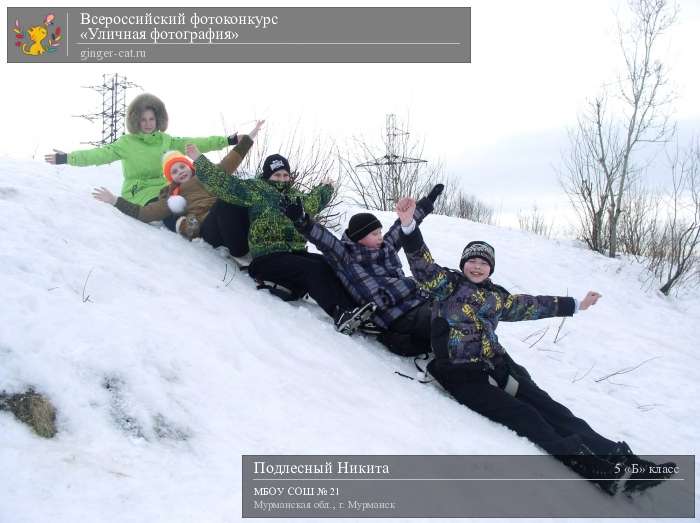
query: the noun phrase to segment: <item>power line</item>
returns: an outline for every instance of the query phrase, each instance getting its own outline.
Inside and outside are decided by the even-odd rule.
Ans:
[[[141,86],[127,80],[127,78],[118,74],[108,75],[104,74],[102,85],[82,86],[102,94],[101,110],[95,113],[78,115],[74,117],[84,118],[93,123],[101,118],[102,126],[100,139],[81,143],[97,146],[102,146],[112,143],[125,133],[126,109],[126,93],[127,89]]]

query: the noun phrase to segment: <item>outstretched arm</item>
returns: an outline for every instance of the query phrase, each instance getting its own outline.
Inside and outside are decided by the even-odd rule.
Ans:
[[[324,226],[318,223],[311,221],[307,232],[299,231],[325,255],[336,259],[338,262],[343,263],[347,261],[347,253],[344,244]]]
[[[195,169],[195,173],[197,177],[207,190],[218,198],[232,204],[248,207],[252,205],[258,183],[265,183],[258,180],[242,180],[236,177],[228,175],[221,167],[212,163],[191,144],[186,147],[188,156],[194,160]]]
[[[415,203],[412,218],[416,221],[416,225],[420,225],[424,218],[433,211],[435,201],[442,192],[444,188],[444,184],[436,184],[428,195]],[[400,220],[397,220],[384,235],[384,242],[390,245],[397,250],[401,250]],[[403,198],[397,202],[397,208],[400,201],[407,199]]]
[[[94,189],[92,195],[96,199],[114,206],[123,213],[144,222],[149,223],[154,221],[158,221],[170,216],[171,212],[167,205],[167,200],[162,198],[145,206],[135,204],[115,195],[110,191],[104,187]]]
[[[435,263],[429,250],[422,237],[420,229],[416,226],[408,235],[403,230],[401,231],[402,239],[401,239],[412,273],[422,289],[439,299],[445,299],[455,291],[454,284],[449,277],[448,272],[445,268]],[[411,214],[406,214],[406,219],[410,218]]]
[[[559,316],[571,316],[575,311],[575,302],[573,298],[569,297],[545,296],[535,296],[523,294],[518,294],[512,295],[506,294],[501,297],[503,305],[500,320],[509,322],[519,321],[534,320]]]
[[[330,183],[322,183],[322,184],[314,188],[307,194],[301,196],[305,210],[309,215],[313,217],[323,210],[330,201],[333,195],[334,189],[333,185]]]
[[[252,146],[255,139],[260,129],[264,123],[264,120],[259,120],[256,124],[254,128],[246,135],[237,136],[237,141],[236,145],[222,160],[219,164],[226,174],[233,175],[239,167]]]
[[[571,316],[578,310],[586,310],[597,302],[601,295],[594,291],[589,291],[583,299],[577,303],[572,297],[548,296],[532,296],[523,294],[511,295],[503,289],[502,297],[503,303],[502,321],[518,321],[533,320],[558,316]]]
[[[234,145],[234,143],[229,144],[229,138],[225,136],[210,136],[206,137],[172,137],[169,148],[184,151],[187,144],[194,144],[201,152],[205,153],[210,151],[219,150],[230,145]]]
[[[101,165],[110,163],[122,159],[122,148],[119,140],[104,146],[91,149],[79,150],[67,153],[54,149],[55,154],[49,154],[45,155],[45,161],[52,164],[63,164],[67,163],[73,166],[78,166]]]

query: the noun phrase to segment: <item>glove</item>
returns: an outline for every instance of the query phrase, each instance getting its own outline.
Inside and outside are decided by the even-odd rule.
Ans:
[[[300,197],[296,197],[294,201],[285,196],[280,201],[280,209],[292,222],[297,229],[306,229],[309,224],[309,216],[305,211]]]
[[[428,195],[422,198],[416,203],[417,207],[422,208],[426,214],[431,213],[434,209],[434,202],[444,189],[444,184],[436,184],[431,190]]]
[[[444,184],[436,184],[429,193],[426,197],[429,200],[434,204],[436,200],[444,190]]]
[[[67,162],[68,154],[66,153],[56,153],[55,158],[56,158],[55,162],[57,165],[60,164],[66,164]]]
[[[235,133],[227,137],[228,143],[229,146],[233,146],[237,144],[239,140],[238,141],[238,137],[237,133]]]

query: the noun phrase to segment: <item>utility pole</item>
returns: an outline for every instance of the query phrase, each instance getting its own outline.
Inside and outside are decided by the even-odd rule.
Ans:
[[[118,74],[110,75],[104,74],[102,85],[83,86],[102,94],[101,111],[90,114],[75,115],[76,117],[83,118],[93,123],[101,118],[102,126],[100,139],[81,143],[99,146],[110,144],[119,138],[125,131],[126,107],[126,92],[127,88],[141,87]]]
[[[396,120],[396,114],[387,114],[385,122],[386,134],[385,142],[386,146],[386,152],[384,156],[372,160],[355,166],[357,168],[362,168],[367,170],[374,174],[381,176],[381,172],[385,167],[388,171],[388,180],[391,187],[391,195],[387,195],[389,200],[395,200],[401,196],[400,189],[401,182],[400,177],[403,167],[409,164],[427,163],[427,161],[419,158],[413,158],[397,154],[399,148],[406,143],[406,138],[410,133],[397,127]],[[382,198],[386,201],[388,198]]]

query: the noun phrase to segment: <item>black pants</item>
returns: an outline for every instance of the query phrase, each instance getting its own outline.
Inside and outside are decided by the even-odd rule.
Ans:
[[[431,305],[429,301],[424,303],[411,309],[403,315],[392,322],[388,329],[377,337],[378,341],[385,345],[390,351],[396,354],[404,356],[415,356],[430,352],[431,348],[430,342],[431,312]]]
[[[290,253],[274,253],[254,258],[248,269],[249,275],[254,278],[273,282],[288,288],[300,296],[308,293],[328,315],[334,317],[337,308],[343,310],[349,310],[356,306],[322,255],[301,251]]]
[[[200,236],[208,243],[215,247],[223,246],[227,247],[231,255],[237,257],[244,256],[249,250],[248,243],[249,223],[248,208],[230,204],[221,200],[217,200],[202,224],[200,230]]]
[[[541,447],[552,455],[568,455],[576,453],[582,442],[596,454],[602,455],[609,454],[616,443],[598,434],[583,420],[574,416],[570,410],[554,400],[525,374],[518,371],[518,366],[511,366],[505,362],[497,367],[496,372],[499,376],[495,376],[500,383],[505,373],[513,376],[519,383],[517,394],[513,397],[500,387],[489,384],[487,372],[466,365],[458,366],[439,360],[434,360],[429,365],[428,370],[446,390],[462,404],[492,420],[505,425]]]

